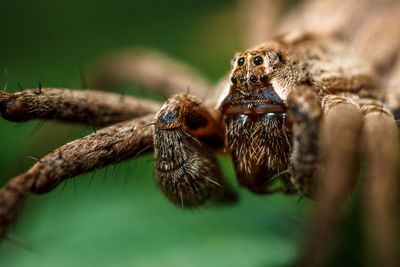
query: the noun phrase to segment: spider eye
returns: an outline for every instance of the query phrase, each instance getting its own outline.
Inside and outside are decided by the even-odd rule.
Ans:
[[[263,58],[260,56],[256,56],[253,60],[254,64],[257,65],[261,65],[263,62]]]
[[[263,83],[269,82],[267,81],[269,80],[267,75],[263,75],[260,77],[260,81]]]
[[[239,66],[243,66],[245,62],[245,58],[244,57],[240,57],[242,58],[239,58],[238,63]]]
[[[278,60],[282,62],[283,60],[282,55],[279,53],[277,53],[277,56]]]
[[[253,74],[250,78],[250,80],[252,83],[256,83],[258,80],[259,79],[255,76]]]
[[[231,79],[232,84],[236,84],[237,80],[236,78],[232,76]]]

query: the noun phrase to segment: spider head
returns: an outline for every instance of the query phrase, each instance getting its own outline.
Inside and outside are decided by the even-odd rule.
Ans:
[[[275,51],[263,49],[257,50],[249,50],[242,52],[236,54],[232,61],[232,69],[230,79],[229,92],[221,103],[220,108],[224,114],[255,114],[278,113],[286,113],[286,106],[283,99],[275,89],[276,85],[276,76],[279,76],[279,70],[284,66],[282,54]]]
[[[283,63],[283,59],[281,53],[262,49],[260,50],[254,50],[237,53],[232,60],[232,72],[230,78],[231,85],[234,89],[239,90],[244,94],[251,94],[254,89],[264,87],[270,83],[275,70]]]

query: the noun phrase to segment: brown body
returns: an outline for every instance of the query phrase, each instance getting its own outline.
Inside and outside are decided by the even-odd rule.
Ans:
[[[275,40],[267,42],[245,51],[236,54],[232,61],[232,69],[228,85],[220,98],[219,109],[222,112],[226,129],[226,146],[232,157],[240,183],[256,193],[271,193],[277,190],[269,188],[275,177],[280,176],[286,187],[290,182],[307,195],[313,195],[311,187],[315,187],[314,180],[317,162],[317,133],[323,110],[327,110],[339,103],[350,103],[358,106],[365,112],[375,109],[382,110],[382,103],[378,100],[381,92],[377,90],[376,81],[371,67],[346,46],[335,40],[303,34],[295,33]],[[288,188],[280,188],[284,191],[292,191]]]

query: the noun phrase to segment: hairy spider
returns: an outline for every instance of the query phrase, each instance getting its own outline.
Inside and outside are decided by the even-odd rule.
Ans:
[[[74,91],[66,89],[38,88],[14,93],[0,92],[0,111],[4,119],[20,122],[38,118],[62,120],[103,126],[114,124],[60,147],[44,157],[26,172],[10,180],[0,191],[0,235],[4,234],[15,218],[24,200],[29,193],[47,193],[65,180],[129,158],[154,147],[155,175],[157,184],[168,199],[182,208],[194,208],[206,203],[231,203],[236,201],[236,195],[222,176],[214,153],[223,150],[231,155],[238,179],[241,185],[258,194],[268,194],[279,192],[290,194],[298,191],[309,197],[320,200],[325,212],[322,220],[332,220],[331,215],[354,185],[357,171],[357,149],[361,146],[371,166],[368,176],[374,180],[383,174],[389,182],[393,180],[397,143],[397,129],[391,113],[381,102],[382,92],[369,65],[358,57],[342,43],[329,38],[297,33],[293,33],[236,54],[232,61],[232,71],[221,87],[219,98],[213,97],[214,93],[199,89],[198,95],[211,95],[203,105],[196,96],[189,94],[174,94],[161,107],[158,103],[97,91]],[[139,57],[144,61],[153,62],[154,54],[140,53]],[[328,223],[316,228],[317,234],[326,230]],[[141,73],[141,68],[136,54],[135,71]],[[99,82],[105,83],[108,77],[103,73]],[[177,75],[182,72],[176,69],[170,70]],[[169,80],[174,85],[174,76],[170,75]],[[149,69],[156,73],[157,65]],[[151,82],[157,83],[157,74]]]
[[[44,157],[25,173],[10,180],[0,191],[0,235],[4,235],[16,216],[28,193],[45,193],[67,179],[151,151],[154,146],[155,171],[157,183],[167,198],[179,207],[192,208],[208,203],[232,203],[236,201],[236,195],[222,176],[214,156],[222,150],[231,156],[240,184],[257,194],[282,193],[291,194],[297,191],[317,201],[315,216],[300,264],[307,266],[320,264],[335,236],[340,206],[357,183],[359,155],[367,164],[362,196],[368,245],[377,263],[383,266],[398,266],[398,228],[396,214],[398,187],[395,172],[397,132],[391,113],[382,103],[385,96],[391,111],[399,107],[400,69],[398,28],[400,5],[394,0],[367,0],[353,1],[331,0],[306,0],[277,23],[282,7],[282,2],[263,0],[244,0],[240,8],[242,15],[246,15],[250,26],[245,32],[247,42],[253,45],[282,32],[290,32],[297,29],[323,33],[319,38],[308,35],[292,34],[276,39],[235,55],[230,76],[224,80],[215,92],[196,74],[156,53],[143,52],[122,54],[106,62],[89,88],[101,88],[120,80],[132,80],[160,90],[164,95],[171,96],[163,106],[153,101],[147,101],[100,91],[38,88],[13,94],[0,92],[0,110],[5,120],[22,121],[40,118],[76,122],[105,128],[63,146]],[[337,36],[354,47],[368,59],[368,63],[360,59],[346,46],[325,36]],[[387,89],[378,82],[369,62],[375,66],[379,76],[389,80]],[[191,94],[182,94],[191,83]]]

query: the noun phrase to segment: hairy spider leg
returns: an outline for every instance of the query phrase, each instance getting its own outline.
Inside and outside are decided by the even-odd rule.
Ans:
[[[26,172],[10,180],[0,191],[0,237],[4,234],[17,215],[22,204],[29,192],[39,194],[48,192],[67,179],[72,178],[123,160],[134,157],[145,149],[150,152],[153,142],[153,134],[154,130],[153,125],[149,125],[155,115],[148,115],[142,117],[110,126],[89,135],[66,144],[46,155]]]
[[[398,182],[396,178],[397,139],[398,131],[394,120],[391,114],[378,99],[363,98],[350,94],[342,95],[327,95],[322,100],[322,108],[325,113],[321,122],[319,132],[318,149],[316,153],[318,160],[318,170],[313,170],[316,175],[312,178],[317,189],[314,196],[319,202],[318,207],[315,213],[314,224],[301,258],[299,261],[301,266],[318,266],[324,262],[330,253],[329,247],[335,240],[335,234],[338,230],[340,208],[357,181],[358,159],[357,155],[359,146],[364,153],[363,157],[368,163],[366,177],[363,186],[363,206],[365,210],[367,235],[371,258],[376,263],[385,263],[384,266],[395,266],[399,261],[397,252],[399,247],[397,232],[398,219],[392,211],[396,209],[398,197]]]
[[[312,87],[303,85],[293,88],[289,94],[287,99],[289,120],[292,124],[292,139],[293,146],[290,158],[290,172],[292,184],[301,192],[309,198],[315,198],[317,187],[316,182],[318,158],[318,137],[322,115],[318,96]]]
[[[93,126],[104,126],[123,121],[150,114],[154,114],[160,109],[160,104],[156,102],[148,100],[141,100],[126,96],[122,97],[117,94],[91,90],[77,90],[50,88],[40,88],[40,90],[36,89],[30,89],[14,93],[0,92],[0,112],[2,117],[10,121],[21,122],[36,119],[49,119],[81,123]]]
[[[336,235],[338,231],[341,207],[348,196],[355,183],[355,178],[358,177],[358,157],[357,150],[361,133],[362,119],[360,110],[354,105],[344,102],[331,107],[327,110],[322,119],[319,131],[318,149],[318,162],[315,179],[317,190],[315,193],[315,198],[318,203],[313,215],[312,225],[303,250],[299,259],[300,266],[321,266],[326,260],[331,253],[332,244],[336,241]]]
[[[366,240],[369,252],[368,260],[374,265],[379,266],[397,266],[400,261],[398,252],[400,248],[399,243],[399,220],[398,216],[399,186],[398,176],[396,171],[398,140],[398,129],[392,115],[382,105],[366,104],[368,105],[360,104],[364,114],[364,119],[361,143],[362,150],[365,155],[365,161],[368,162],[367,171],[364,182],[362,185],[362,201],[363,215],[365,219]]]
[[[224,135],[222,126],[216,122],[195,96],[180,94],[171,97],[163,106],[154,119],[155,130],[154,141],[155,178],[158,185],[166,197],[173,203],[183,208],[195,208],[207,202],[220,203],[233,203],[237,202],[237,197],[223,177],[219,168],[217,160],[212,151],[220,149],[224,146]]]
[[[206,98],[212,90],[211,82],[197,71],[186,64],[177,60],[171,58],[159,52],[150,49],[138,48],[133,48],[127,50],[113,53],[100,62],[90,77],[88,84],[90,88],[106,89],[119,84],[129,84],[140,85],[160,93],[167,96],[169,96],[187,91],[188,86],[193,89],[191,93],[201,98]]]

